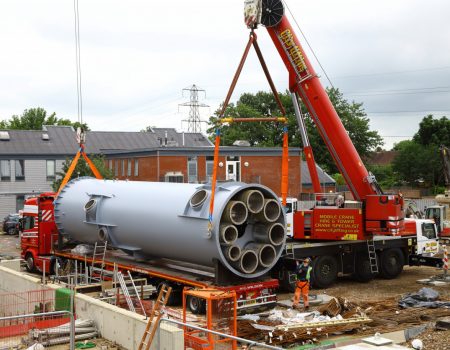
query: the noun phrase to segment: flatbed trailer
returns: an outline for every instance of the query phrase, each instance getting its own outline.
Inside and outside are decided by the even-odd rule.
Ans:
[[[279,288],[279,280],[272,278],[262,278],[258,280],[247,281],[234,278],[234,283],[224,280],[225,274],[220,272],[221,267],[216,268],[209,268],[193,264],[165,259],[159,259],[143,261],[137,261],[132,257],[119,250],[107,250],[103,261],[106,279],[113,276],[113,271],[130,271],[130,273],[144,277],[159,290],[164,284],[172,286],[173,291],[168,305],[177,305],[181,299],[182,290],[186,287],[190,288],[211,289],[227,291],[235,291],[237,296],[237,307],[239,311],[257,308],[269,308],[275,306],[277,299],[275,291]],[[65,250],[55,250],[52,255],[40,256],[35,257],[36,269],[41,270],[45,269],[47,273],[54,273],[56,265],[63,266],[69,261],[77,262],[83,266],[91,266],[94,260],[93,256],[73,254],[69,248]],[[98,258],[94,261],[99,264]]]

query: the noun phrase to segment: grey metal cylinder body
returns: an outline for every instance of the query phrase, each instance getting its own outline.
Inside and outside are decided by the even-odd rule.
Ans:
[[[257,267],[245,266],[248,256],[241,258],[245,251],[254,250],[257,256],[263,245],[271,244],[269,239],[260,239],[265,231],[269,232],[273,222],[264,222],[263,216],[245,209],[247,204],[239,200],[249,190],[258,191],[267,199],[273,199],[280,205],[276,195],[265,186],[235,182],[219,183],[216,189],[212,227],[208,230],[208,215],[211,192],[211,185],[105,180],[98,180],[90,178],[81,178],[70,181],[62,191],[55,202],[55,218],[60,233],[80,242],[90,243],[105,240],[111,245],[137,257],[159,257],[188,262],[206,266],[214,266],[214,259],[218,259],[222,264],[238,276],[249,278],[258,277],[268,272],[280,257],[285,244],[285,232],[281,244],[273,245],[275,255],[272,262],[268,261],[258,262]],[[282,209],[276,221],[285,227],[285,217]],[[224,228],[228,226],[229,233],[225,234]],[[267,226],[267,230],[263,230],[261,226]],[[238,233],[236,239],[235,228]]]

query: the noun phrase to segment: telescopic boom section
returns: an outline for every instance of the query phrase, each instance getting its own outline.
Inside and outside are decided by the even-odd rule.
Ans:
[[[265,26],[281,57],[289,73],[289,88],[292,93],[297,94],[305,104],[322,138],[351,191],[355,199],[365,203],[366,232],[379,233],[394,233],[403,227],[402,198],[397,195],[385,195],[377,183],[375,177],[368,172],[362,161],[326,92],[305,53],[293,29],[284,13],[284,6],[281,0],[245,0],[245,22],[249,28],[255,29],[259,23]]]
[[[287,18],[284,15],[279,24],[274,27],[268,27],[267,29],[289,72],[289,87],[292,92],[296,92],[305,104],[339,170],[345,179],[355,199],[364,200],[367,195],[380,194],[373,177],[368,173],[347,132],[335,110],[328,96],[298,40]]]

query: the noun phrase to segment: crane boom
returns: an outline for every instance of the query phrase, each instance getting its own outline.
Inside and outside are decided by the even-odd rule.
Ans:
[[[403,201],[400,195],[384,194],[373,175],[365,167],[343,124],[329,98],[306,54],[284,12],[284,6],[282,0],[246,0],[244,10],[246,25],[253,30],[260,24],[265,26],[289,73],[289,90],[303,101],[322,138],[355,199],[363,203],[365,222],[364,228],[366,233],[381,234],[396,234],[403,228],[404,220],[404,215],[402,211]]]

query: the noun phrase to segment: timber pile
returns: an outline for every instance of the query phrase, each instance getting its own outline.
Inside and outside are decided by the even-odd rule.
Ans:
[[[238,336],[273,345],[286,346],[296,344],[312,344],[337,334],[350,333],[360,336],[373,335],[378,332],[383,333],[405,329],[437,320],[442,317],[449,316],[450,312],[449,308],[411,308],[403,309],[398,306],[398,298],[389,298],[377,301],[356,303],[343,298],[334,298],[328,303],[319,307],[316,311],[306,314],[299,314],[293,317],[294,310],[283,311],[274,310],[270,315],[264,314],[258,319],[253,318],[238,320]],[[278,315],[282,312],[284,317],[276,318],[274,314]]]

